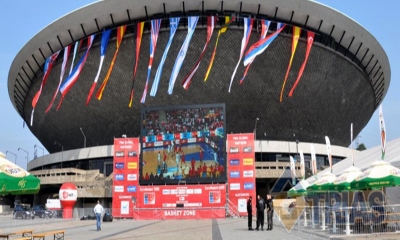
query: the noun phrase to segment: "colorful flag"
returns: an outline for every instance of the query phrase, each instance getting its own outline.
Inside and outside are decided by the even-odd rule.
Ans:
[[[86,105],[90,104],[89,103],[95,88],[101,71],[105,56],[105,55],[107,48],[111,31],[111,29],[107,30],[104,29],[102,34],[100,52],[100,62],[98,71],[96,75],[93,83],[91,87],[87,98]]]
[[[382,106],[383,105],[380,105],[379,110],[379,118],[380,126],[381,144],[381,148],[382,154],[381,159],[384,160],[386,149],[386,136],[385,123],[383,115]]]
[[[134,95],[134,84],[136,76],[138,63],[140,53],[140,49],[143,31],[144,26],[144,22],[138,22],[136,26],[136,52],[135,65],[133,73],[132,84],[129,103],[128,105],[130,109],[131,105],[132,107],[132,103]]]
[[[170,35],[169,40],[164,51],[162,58],[157,70],[154,81],[153,82],[152,87],[150,92],[150,96],[155,96],[157,92],[161,76],[164,64],[170,47],[176,31],[179,25],[180,18],[178,17],[174,18],[170,18]]]
[[[161,19],[156,19],[158,20],[151,20],[151,26],[150,45],[150,57],[148,67],[148,72],[145,87],[141,100],[141,103],[145,103],[145,101],[147,94],[148,88],[148,84],[150,76],[152,66],[158,37],[161,23]]]
[[[236,73],[237,69],[244,54],[251,34],[254,19],[252,18],[244,18],[244,35],[242,39],[240,55],[239,59],[232,75],[231,78],[229,87],[228,92],[232,91],[231,90],[232,83]]]
[[[300,37],[301,28],[294,26],[293,27],[292,49],[290,61],[287,69],[284,81],[282,87],[280,95],[280,102],[282,102],[282,98],[286,82],[289,75],[290,70],[294,56],[297,46],[299,37]]]
[[[75,64],[76,56],[80,49],[82,44],[83,39],[79,40],[81,41],[77,41],[75,42],[74,51],[73,58],[72,58],[70,70],[68,75],[70,75],[72,71]]]
[[[56,60],[60,52],[61,51],[57,51],[57,52],[53,54],[48,58],[47,58],[45,62],[43,76],[41,84],[39,89],[33,98],[32,103],[32,109],[30,125],[32,126],[33,122],[33,117],[35,108],[41,94],[43,88],[47,81],[47,79]]]
[[[313,44],[315,33],[313,32],[308,31],[307,33],[308,35],[307,42],[307,46],[306,51],[305,58],[299,71],[298,74],[297,78],[292,88],[289,93],[289,97],[292,97],[294,91],[300,80],[308,60],[309,55]]]
[[[290,168],[291,172],[292,184],[294,187],[296,184],[296,173],[294,160],[292,156],[290,156]]]
[[[110,76],[113,69],[116,58],[118,54],[121,43],[126,29],[126,24],[125,26],[121,26],[117,28],[117,45],[116,50],[114,54],[113,58],[111,62],[107,73],[105,79],[104,79],[102,84],[96,95],[97,100],[101,100],[103,92],[108,82]]]
[[[79,77],[89,54],[90,49],[92,45],[93,41],[95,37],[95,34],[94,34],[87,38],[88,43],[87,44],[87,48],[85,52],[81,58],[80,59],[77,65],[76,65],[71,73],[64,82],[60,85],[60,90],[62,97],[57,107],[57,111],[59,109],[61,105],[64,98],[68,92],[75,83]]]
[[[52,99],[45,112],[46,113],[50,110],[55,100],[61,84],[63,79],[70,52],[72,46],[70,45],[68,45],[68,46],[64,48],[64,54],[63,61],[61,69],[60,78],[59,83],[52,98]]]
[[[325,136],[326,145],[327,149],[327,153],[330,167],[331,171],[332,174],[333,171],[332,159],[331,148],[330,141],[328,136]]]
[[[214,49],[211,57],[210,62],[207,69],[204,79],[204,81],[207,81],[209,74],[212,68],[213,63],[215,58],[217,46],[218,46],[218,41],[221,34],[226,32],[228,27],[229,27],[231,23],[235,20],[235,17],[225,16],[225,23],[221,28],[218,33],[216,43],[214,47]]]
[[[305,178],[305,164],[304,155],[302,151],[301,150],[299,151],[300,157],[300,171],[302,180],[306,179]]]
[[[179,52],[173,68],[172,73],[170,79],[168,90],[168,94],[172,95],[174,85],[177,77],[186,55],[188,47],[195,30],[199,17],[197,16],[192,16],[188,17],[188,32],[183,44]]]
[[[216,17],[214,16],[207,16],[207,37],[205,45],[201,54],[195,65],[188,74],[187,74],[182,83],[182,85],[186,91],[189,87],[191,83],[193,77],[198,68],[208,46],[211,39],[211,37],[213,33],[214,27],[216,23]]]
[[[286,25],[281,23],[277,23],[277,30],[272,34],[267,37],[260,38],[260,40],[252,45],[247,51],[244,57],[244,66],[248,66],[245,70],[244,76],[242,78],[240,82],[240,85],[244,80],[245,76],[246,76],[248,71],[251,64],[257,56],[263,53],[267,48],[275,39],[278,35],[284,28]],[[263,20],[262,25],[263,29],[263,31],[265,27],[265,34],[267,33],[270,23],[269,21]]]
[[[315,149],[313,145],[313,144],[310,145],[311,149],[311,160],[312,172],[315,178],[318,178],[316,177],[317,175],[317,170],[316,155]]]

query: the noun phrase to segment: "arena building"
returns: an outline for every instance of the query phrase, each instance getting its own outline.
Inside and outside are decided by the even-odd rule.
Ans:
[[[19,52],[12,63],[8,79],[8,88],[10,99],[15,109],[50,154],[30,161],[27,167],[33,174],[41,178],[42,187],[39,196],[35,201],[42,201],[58,191],[60,185],[67,180],[77,183],[80,199],[79,204],[84,204],[85,199],[103,198],[111,200],[111,195],[114,137],[141,137],[141,112],[144,107],[178,106],[225,103],[225,133],[255,133],[257,191],[263,194],[273,188],[282,171],[288,167],[289,155],[297,156],[300,149],[305,154],[306,166],[310,166],[310,143],[314,143],[320,170],[328,164],[325,142],[325,135],[330,138],[334,163],[350,156],[350,124],[354,123],[354,137],[364,128],[387,93],[391,77],[389,61],[383,48],[369,32],[352,19],[333,9],[313,1],[303,0],[239,1],[235,0],[221,1],[184,1],[168,0],[164,2],[139,0],[135,1],[121,0],[117,1],[99,1],[71,12],[50,24],[33,37]],[[254,19],[246,50],[259,40],[262,29],[261,20],[271,21],[267,36],[275,34],[280,22],[286,25],[264,52],[255,58],[243,83],[238,83],[246,70],[241,60],[229,92],[230,79],[241,54],[241,48],[245,22],[250,18]],[[52,107],[45,113],[58,86],[65,47],[72,46],[64,77],[65,81],[72,64],[74,45],[83,40],[75,59],[83,58],[87,49],[88,55],[79,77],[64,98],[60,108],[56,109],[62,97],[59,92]],[[110,65],[114,65],[100,102],[93,96],[89,104],[85,104],[100,64],[102,31],[112,29],[95,93],[99,90]],[[175,62],[188,33],[188,19],[192,16],[199,16],[198,21],[181,68],[175,82],[172,94],[168,93],[169,81]],[[149,96],[150,89],[170,37],[170,21],[171,17],[180,17],[179,26],[172,41],[164,64],[160,82],[156,96]],[[145,103],[141,103],[141,97],[146,84],[150,54],[151,20],[162,19],[150,75],[148,93]],[[188,89],[182,88],[181,83],[197,62],[207,41],[207,16],[216,16],[215,29],[198,68]],[[31,124],[33,98],[40,88],[45,70],[45,61],[57,51],[61,51],[53,66],[36,105]],[[288,97],[307,55],[308,32],[315,33],[311,50],[299,83],[292,97]],[[204,78],[213,53],[219,31],[227,16],[233,19],[226,32],[220,34],[213,64],[206,83]],[[119,45],[115,63],[111,63],[117,48],[117,28],[126,26],[125,33]],[[292,58],[292,45],[295,26],[301,29],[295,53]],[[140,49],[137,43],[139,22],[145,22]],[[133,80],[135,80],[132,106],[128,108]],[[91,48],[86,39],[96,33]],[[287,78],[286,86],[281,93],[286,74]],[[287,71],[290,61],[292,67]]]

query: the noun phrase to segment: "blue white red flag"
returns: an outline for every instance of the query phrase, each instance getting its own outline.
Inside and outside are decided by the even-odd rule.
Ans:
[[[70,75],[73,69],[77,53],[79,52],[82,42],[82,38],[80,41],[75,42],[73,57],[71,63],[71,65],[69,73]]]
[[[266,49],[274,40],[278,35],[284,28],[286,25],[281,23],[277,23],[277,28],[276,32],[261,40],[260,40],[251,46],[246,53],[244,59],[244,66],[246,66],[252,62],[255,58],[258,55],[262,54]]]
[[[104,59],[108,44],[110,35],[111,33],[111,29],[107,30],[104,29],[102,34],[100,52],[100,62],[98,71],[96,75],[93,83],[91,87],[87,98],[86,105],[90,104],[89,103],[95,88],[98,81],[99,76],[101,71],[104,60]]]
[[[169,83],[168,94],[172,95],[174,85],[177,77],[186,55],[188,47],[195,30],[199,17],[197,16],[190,16],[192,17],[188,17],[188,32],[184,42],[179,52],[173,68]]]
[[[59,83],[56,89],[52,99],[50,103],[45,112],[46,113],[50,110],[55,100],[64,76],[70,52],[70,51],[72,47],[73,46],[69,45],[68,46],[64,48],[64,53],[63,62],[62,64],[60,76]]]
[[[182,83],[182,85],[186,91],[189,87],[193,77],[197,70],[208,46],[212,36],[215,24],[216,24],[216,17],[214,16],[207,16],[207,37],[205,45],[201,54],[195,65],[191,70],[186,76]]]
[[[35,95],[32,101],[32,108],[31,119],[30,123],[32,127],[33,121],[33,117],[35,108],[37,103],[39,99],[43,88],[47,81],[47,79],[56,60],[60,52],[61,51],[58,51],[48,58],[47,58],[45,62],[43,76],[41,84],[39,89]]]
[[[150,77],[151,71],[152,66],[158,37],[161,23],[161,19],[156,19],[158,20],[152,20],[151,22],[151,26],[150,45],[150,57],[148,67],[147,79],[146,80],[145,88],[142,95],[141,102],[141,103],[145,103],[146,98],[148,89],[148,85]]]
[[[162,58],[157,70],[154,81],[153,82],[152,87],[149,95],[153,97],[156,96],[163,68],[169,49],[171,45],[176,31],[179,25],[180,18],[178,17],[174,18],[170,18],[170,35],[169,40],[164,51]]]
[[[78,63],[74,68],[74,69],[64,82],[62,83],[60,87],[60,91],[62,95],[62,97],[57,107],[57,111],[59,109],[65,96],[78,79],[80,74],[81,74],[83,68],[89,54],[90,49],[92,45],[93,41],[95,37],[95,33],[89,37],[88,38],[87,48],[85,52],[81,58],[80,59]]]
[[[229,88],[228,92],[230,92],[233,80],[235,76],[237,69],[244,54],[251,34],[254,19],[252,18],[244,18],[244,34],[241,45],[241,48],[239,60],[237,64],[231,77]]]
[[[260,41],[266,38],[267,33],[270,25],[270,21],[265,20],[261,20],[262,29],[261,31],[261,35],[259,41]],[[245,78],[250,67],[252,62],[254,61],[255,57],[254,55],[254,57],[250,59],[250,61],[247,66],[244,72],[242,79],[240,80],[240,84],[242,84]],[[254,44],[249,48],[250,50],[254,45]]]

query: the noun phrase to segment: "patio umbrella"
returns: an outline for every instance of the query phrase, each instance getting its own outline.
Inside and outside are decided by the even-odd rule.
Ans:
[[[386,187],[396,186],[400,185],[400,169],[393,166],[387,162],[382,160],[378,160],[371,164],[370,168],[366,170],[359,176],[350,184],[352,189],[352,190],[379,189]]]
[[[325,172],[327,173],[323,174],[321,178],[320,178],[307,188],[307,191],[312,192],[324,192],[329,190],[329,187],[332,182],[336,179],[336,176],[330,172]]]
[[[40,180],[23,169],[6,159],[5,155],[0,151],[0,195],[6,195],[11,194],[15,195],[24,194],[34,194],[38,192],[40,188]]]
[[[287,194],[288,194],[289,197],[303,196],[307,194],[307,190],[306,190],[309,185],[310,187],[310,184],[305,180],[301,180],[303,181],[298,182],[295,186],[290,189]]]
[[[347,190],[351,190],[351,182],[363,173],[361,171],[359,168],[352,166],[351,166],[344,171],[342,175],[338,176],[329,187],[329,190],[343,191]]]

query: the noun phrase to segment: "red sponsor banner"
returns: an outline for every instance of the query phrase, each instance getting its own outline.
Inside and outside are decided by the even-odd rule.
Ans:
[[[171,208],[173,209],[178,207],[189,208],[203,208],[224,207],[226,203],[226,188],[225,184],[203,184],[199,185],[171,185],[149,186],[139,186],[137,190],[137,199],[136,208]]]
[[[253,201],[256,201],[255,167],[254,137],[254,133],[249,133],[245,134],[227,134],[227,161],[228,177],[228,195],[229,199],[236,208],[240,216],[247,216],[247,201],[249,196],[253,196]],[[255,206],[254,202],[252,206]]]
[[[133,218],[134,216],[133,210],[136,204],[139,175],[139,138],[116,138],[114,141],[114,150],[113,173],[113,190],[112,213],[113,217]]]

